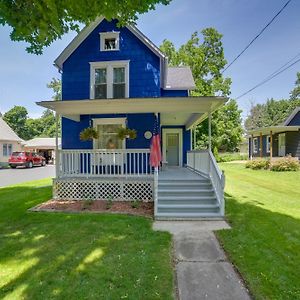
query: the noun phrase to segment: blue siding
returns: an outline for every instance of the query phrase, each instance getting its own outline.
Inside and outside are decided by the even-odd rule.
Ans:
[[[289,123],[288,126],[300,126],[300,110],[293,118]]]
[[[71,55],[63,64],[62,87],[62,100],[71,100],[88,99],[90,91],[90,62],[120,60],[130,60],[129,69],[129,89],[130,97],[158,97],[161,95],[160,90],[160,58],[147,47],[126,28],[118,28],[115,21],[110,22],[103,20],[96,28]],[[100,32],[113,31],[120,31],[120,51],[100,51]]]

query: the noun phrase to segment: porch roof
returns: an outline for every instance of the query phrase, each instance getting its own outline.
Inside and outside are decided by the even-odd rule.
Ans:
[[[271,126],[267,127],[259,128],[252,130],[248,131],[249,136],[253,135],[256,136],[260,135],[261,134],[265,135],[266,134],[270,134],[270,133],[272,130],[272,134],[277,133],[293,131],[297,131],[300,130],[300,126]]]
[[[101,114],[156,113],[162,113],[162,120],[167,120],[177,122],[173,125],[179,125],[178,123],[185,125],[188,129],[201,122],[207,117],[209,112],[213,112],[227,101],[227,98],[223,97],[161,97],[159,98],[137,98],[115,99],[92,99],[76,100],[54,101],[45,101],[37,102],[38,105],[52,110],[65,117],[75,121],[80,121],[80,115]]]

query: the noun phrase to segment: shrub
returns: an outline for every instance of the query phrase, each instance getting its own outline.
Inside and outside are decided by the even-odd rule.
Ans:
[[[254,170],[265,169],[269,169],[270,165],[270,161],[265,159],[258,159],[256,160],[248,161],[245,166],[246,168],[250,168]]]
[[[135,209],[138,209],[140,207],[141,201],[135,200],[133,201],[131,201],[131,207]]]
[[[290,156],[288,156],[272,161],[272,163],[270,167],[270,170],[275,171],[296,171],[300,170],[300,165],[298,160],[294,158],[289,155]]]

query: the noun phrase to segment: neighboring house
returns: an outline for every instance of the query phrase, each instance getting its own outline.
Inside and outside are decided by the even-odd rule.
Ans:
[[[46,158],[46,162],[49,163],[53,163],[55,160],[56,140],[55,138],[45,138],[42,137],[38,138],[34,138],[30,140],[24,142],[24,149],[28,151],[32,151],[40,154]],[[61,140],[59,137],[58,142],[58,148],[61,148]]]
[[[9,126],[2,118],[0,115],[0,167],[3,166],[7,166],[8,164],[8,160],[13,151],[21,151],[22,149],[22,143],[21,145],[22,140]]]
[[[225,97],[190,97],[190,91],[196,87],[189,67],[169,67],[167,57],[146,37],[135,26],[117,27],[117,20],[109,21],[99,17],[95,22],[84,28],[59,56],[55,61],[56,66],[62,74],[62,101],[49,101],[37,102],[42,106],[53,110],[62,117],[62,148],[57,159],[57,177],[54,181],[54,197],[58,199],[113,199],[155,201],[155,216],[161,218],[214,216],[218,217],[224,215],[223,186],[223,177],[210,151],[192,151],[191,146],[192,128],[208,117],[211,118],[211,113],[227,101]],[[149,149],[155,120],[159,122],[164,170],[157,173],[149,165]],[[81,141],[79,135],[87,127],[94,127],[99,133],[98,139],[91,141]],[[119,134],[122,127],[136,130],[137,134],[135,139],[120,139]]]
[[[291,155],[293,157],[298,157],[300,160],[300,107],[297,107],[286,120],[282,125],[259,128],[248,132],[249,136],[249,157],[282,157],[287,155]]]

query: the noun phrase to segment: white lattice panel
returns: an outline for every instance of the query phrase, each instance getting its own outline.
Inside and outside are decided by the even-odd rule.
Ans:
[[[132,200],[153,201],[153,182],[148,180],[136,180],[138,181],[124,179],[122,180],[106,180],[84,179],[53,179],[53,197],[56,199],[83,200],[82,199],[119,200],[134,201]]]

